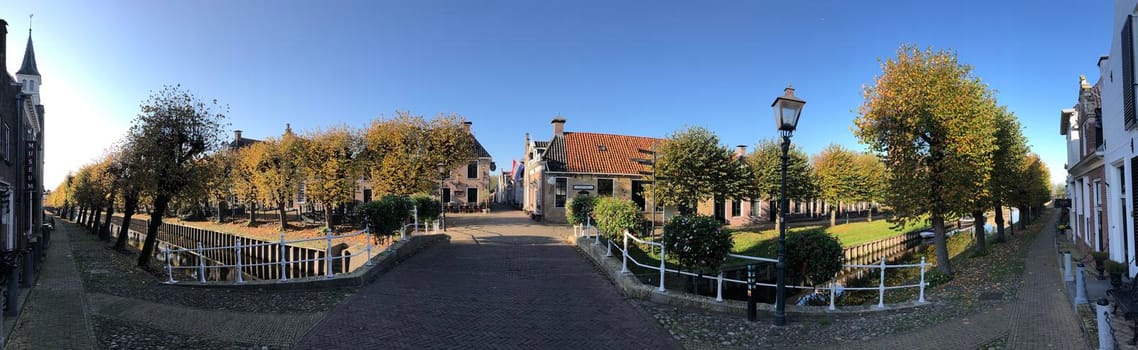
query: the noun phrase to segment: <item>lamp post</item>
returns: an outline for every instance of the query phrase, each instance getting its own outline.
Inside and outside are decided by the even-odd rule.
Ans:
[[[785,89],[783,96],[777,97],[772,104],[775,121],[781,137],[781,178],[779,208],[779,232],[777,265],[776,300],[774,325],[779,326],[786,325],[785,310],[785,238],[787,229],[785,219],[787,212],[788,201],[786,192],[787,184],[787,173],[788,153],[791,135],[796,128],[805,101],[794,96],[794,89],[789,86]]]
[[[445,211],[445,204],[443,200],[445,174],[446,168],[445,164],[441,162],[437,164],[437,168],[440,176],[439,201],[440,202],[441,228],[445,233],[446,230]]]

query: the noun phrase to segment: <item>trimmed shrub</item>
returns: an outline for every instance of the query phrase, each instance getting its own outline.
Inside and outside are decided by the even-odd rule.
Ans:
[[[596,197],[590,196],[575,196],[570,202],[567,213],[567,220],[570,225],[585,224],[588,218],[593,216],[594,206],[596,201]]]
[[[718,271],[723,265],[733,245],[731,234],[721,229],[721,223],[713,217],[698,215],[682,215],[674,217],[664,225],[663,243],[667,251],[667,257],[674,259],[685,267],[703,273],[713,273]]]
[[[630,200],[606,196],[598,198],[595,201],[593,212],[596,227],[611,239],[621,237],[623,230],[635,231],[640,227],[642,221],[644,220],[637,205]]]
[[[402,226],[404,221],[408,219],[411,215],[412,202],[408,197],[393,195],[387,195],[378,200],[360,205],[357,209],[357,216],[361,226],[369,226],[372,234],[376,236],[389,236],[395,234]]]
[[[791,284],[797,284],[806,283],[812,286],[827,283],[842,269],[844,257],[842,246],[837,238],[820,230],[809,230],[788,234],[786,241],[786,256],[787,266],[786,273]]]
[[[439,217],[441,213],[440,201],[426,194],[416,194],[411,197],[411,200],[418,209],[418,214],[420,222],[426,222],[434,220]]]

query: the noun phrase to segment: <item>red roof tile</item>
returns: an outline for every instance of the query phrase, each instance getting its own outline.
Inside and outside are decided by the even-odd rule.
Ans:
[[[654,144],[661,142],[661,139],[633,136],[594,133],[568,132],[564,134],[566,149],[566,171],[580,173],[597,173],[638,175],[640,171],[645,170],[644,166],[634,161],[633,158],[650,158],[652,155],[639,152],[640,149],[650,150]]]

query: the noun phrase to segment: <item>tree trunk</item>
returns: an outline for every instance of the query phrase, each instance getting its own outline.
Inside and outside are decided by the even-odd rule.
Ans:
[[[1005,231],[1004,226],[1005,221],[1003,215],[1002,204],[998,201],[996,201],[994,219],[996,227],[996,242],[1003,242],[1006,240],[1004,232]]]
[[[325,204],[324,208],[326,227],[328,230],[332,230],[335,224],[333,218],[333,209],[331,205]]]
[[[867,211],[867,222],[872,222],[873,220],[873,207],[871,204],[869,208]]]
[[[113,193],[118,189],[112,189],[111,195],[108,201],[105,217],[103,221],[102,225],[99,230],[99,238],[104,241],[110,241],[110,228],[111,218],[114,212],[114,197]]]
[[[256,202],[249,202],[246,209],[248,213],[247,213],[249,217],[248,221],[247,226],[252,227],[256,226],[256,217],[255,213],[256,207]]]
[[[100,223],[100,213],[102,212],[101,207],[96,205],[93,209],[93,213],[90,228],[92,234],[98,235],[98,231],[101,226]]]
[[[1028,223],[1031,219],[1030,210],[1028,207],[1020,207],[1020,228],[1028,228]]]
[[[169,197],[160,195],[155,198],[153,202],[153,208],[151,212],[151,219],[146,231],[145,241],[138,260],[138,266],[144,269],[149,269],[149,262],[155,248],[158,233],[158,229],[162,223],[163,216],[168,204]]]
[[[219,198],[217,201],[217,223],[221,223],[225,221],[225,213],[221,211],[221,204],[223,200]],[[230,207],[229,203],[226,203],[226,208]]]
[[[937,262],[937,268],[943,273],[949,276],[953,275],[948,254],[946,235],[944,221],[943,217],[939,214],[934,214],[931,220],[935,236],[934,240]]]
[[[831,210],[830,213],[830,226],[836,226],[836,216],[837,212],[833,210]]]
[[[985,254],[987,249],[986,232],[985,227],[986,219],[983,211],[977,210],[972,213],[974,220],[974,233],[976,241],[976,249],[978,254]]]
[[[136,190],[132,192],[128,192],[124,197],[124,203],[123,224],[119,230],[119,235],[116,240],[114,248],[119,251],[124,251],[128,236],[129,228],[132,222],[132,217],[136,211],[139,197],[139,195]]]
[[[85,226],[86,212],[86,206],[81,206],[83,207],[80,207],[78,212],[77,221],[81,226]]]
[[[281,232],[285,232],[288,227],[287,216],[287,212],[285,206],[285,202],[282,201],[277,203],[277,207],[280,225]]]

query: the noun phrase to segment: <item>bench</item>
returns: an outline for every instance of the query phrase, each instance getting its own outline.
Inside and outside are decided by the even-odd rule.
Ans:
[[[1138,344],[1138,278],[1133,278],[1129,283],[1119,287],[1107,290],[1107,295],[1113,299],[1114,311],[1116,314],[1121,307],[1123,318],[1134,322],[1132,328],[1135,334],[1133,338],[1127,342],[1130,346]]]

